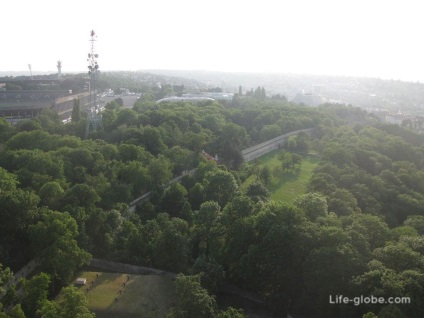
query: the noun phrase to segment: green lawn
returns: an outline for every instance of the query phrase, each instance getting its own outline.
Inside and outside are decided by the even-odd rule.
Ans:
[[[268,188],[271,193],[270,199],[278,201],[281,200],[289,203],[293,202],[296,197],[306,192],[306,188],[313,170],[318,165],[319,159],[318,157],[310,155],[302,155],[303,160],[299,168],[294,171],[287,172],[283,172],[281,168],[281,163],[278,156],[282,150],[278,150],[269,153],[257,159],[260,168],[267,166],[272,174],[271,181]],[[256,180],[256,176],[252,175],[243,183],[242,188],[245,188]]]
[[[164,317],[171,305],[174,298],[174,290],[173,281],[168,278],[152,275],[130,275],[130,279],[127,282],[127,275],[118,273],[90,272],[80,272],[77,277],[83,277],[87,279],[87,285],[79,288],[80,291],[85,294],[89,305],[89,309],[96,313],[96,318],[107,318],[114,317],[133,318],[137,317],[144,318],[149,318]],[[88,292],[85,290],[89,287]],[[91,283],[94,279],[95,283]],[[100,275],[97,278],[96,274]],[[126,283],[124,288],[123,283]]]

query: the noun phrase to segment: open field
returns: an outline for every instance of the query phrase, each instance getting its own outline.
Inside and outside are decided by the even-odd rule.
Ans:
[[[130,275],[118,273],[92,272],[79,272],[78,277],[82,277],[87,279],[87,284],[78,288],[86,296],[90,310],[96,313],[96,318],[109,318],[113,317],[132,318],[138,317],[143,318],[149,318],[164,317],[171,305],[174,298],[174,292],[173,281],[168,278],[152,275]]]
[[[306,192],[306,188],[313,170],[318,164],[320,158],[310,155],[302,155],[303,159],[299,169],[287,172],[283,172],[281,168],[281,161],[277,158],[281,151],[282,150],[276,150],[256,159],[260,168],[267,166],[271,173],[271,180],[268,188],[271,193],[270,199],[277,201],[281,200],[289,203],[293,202],[296,197]],[[245,188],[256,180],[256,176],[252,175],[243,183],[242,187]]]

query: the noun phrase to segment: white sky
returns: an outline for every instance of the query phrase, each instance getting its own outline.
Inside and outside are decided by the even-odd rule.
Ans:
[[[96,41],[100,70],[188,69],[228,71],[297,73],[339,75],[366,76],[424,82],[424,2],[420,0],[246,0],[121,0],[117,1],[81,0],[66,1],[58,0],[18,0],[0,2],[0,71],[28,71],[27,65],[31,63],[33,71],[56,71],[56,62],[62,59],[62,72],[87,71],[86,57],[90,49],[90,32],[93,28],[98,36]]]

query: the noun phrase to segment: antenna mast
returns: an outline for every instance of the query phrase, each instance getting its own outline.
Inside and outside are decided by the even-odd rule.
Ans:
[[[97,62],[98,54],[95,53],[95,42],[97,37],[94,31],[95,30],[92,30],[90,36],[91,34],[91,40],[90,38],[91,46],[90,54],[89,52],[87,60],[89,63],[88,67],[89,71],[88,72],[90,76],[89,98],[90,106],[93,107],[93,104],[96,111],[97,109],[97,105],[96,101],[97,93],[96,95],[97,83],[97,78],[99,66]]]
[[[28,66],[31,76],[31,80],[33,80],[32,68],[31,64],[28,64]]]
[[[60,61],[57,61],[58,77],[59,80],[61,77],[61,71],[62,65],[62,61],[58,60]]]
[[[86,138],[90,132],[96,132],[99,128],[103,128],[102,123],[102,118],[99,107],[97,99],[97,82],[98,72],[99,66],[97,62],[98,55],[95,51],[95,42],[97,37],[93,29],[90,34],[91,36],[90,43],[91,41],[91,49],[87,59],[90,78],[89,93],[89,109],[87,109],[87,115]]]

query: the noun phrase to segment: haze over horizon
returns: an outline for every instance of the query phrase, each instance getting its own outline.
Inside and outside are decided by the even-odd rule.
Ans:
[[[56,72],[56,62],[62,60],[62,73],[85,72],[87,68],[87,54],[90,50],[90,32],[93,28],[97,35],[96,47],[101,70],[205,70],[209,71],[279,73],[352,76],[424,82],[424,43],[420,40],[424,22],[421,18],[420,1],[409,0],[397,1],[298,0],[277,2],[270,0],[257,1],[191,0],[153,2],[149,1],[137,2],[122,0],[116,3],[107,3],[96,0],[88,2],[77,0],[72,3],[48,0],[30,1],[25,0],[18,2],[5,2],[2,6],[2,25],[9,30],[2,35],[3,48],[0,52],[0,72],[18,71],[29,74],[28,63],[34,72]]]

